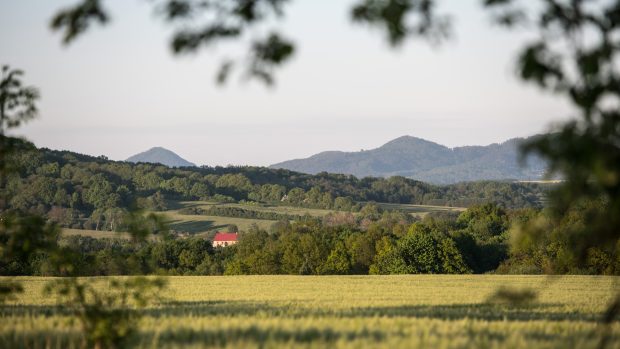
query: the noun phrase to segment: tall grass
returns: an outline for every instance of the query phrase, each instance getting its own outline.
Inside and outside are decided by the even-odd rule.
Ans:
[[[553,279],[542,276],[508,276],[470,275],[464,276],[420,275],[416,276],[336,276],[314,277],[290,276],[170,277],[164,303],[143,310],[139,333],[131,339],[131,346],[146,348],[159,347],[188,347],[271,348],[276,347],[347,348],[594,348],[598,345],[600,336],[597,321],[610,300],[612,290],[618,283],[618,278],[593,276],[570,276]],[[46,278],[22,277],[25,292],[14,301],[0,308],[0,347],[61,348],[80,347],[81,340],[77,326],[61,308],[55,308],[53,299],[45,298],[41,291]],[[537,302],[521,306],[486,303],[500,285],[510,288],[539,290]],[[620,322],[614,322],[609,349],[620,347]],[[104,288],[108,278],[90,278],[96,284]]]

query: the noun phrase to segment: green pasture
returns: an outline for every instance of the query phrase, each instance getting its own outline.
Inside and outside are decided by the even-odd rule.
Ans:
[[[98,230],[74,229],[66,228],[62,228],[62,235],[66,237],[69,236],[75,236],[77,235],[82,236],[86,236],[94,238],[124,238],[129,239],[129,235],[126,233],[122,233],[110,231]]]
[[[231,224],[235,225],[242,231],[247,231],[255,223],[259,228],[268,230],[269,228],[275,221],[232,217],[211,216],[203,215],[190,215],[178,213],[178,210],[170,210],[162,213],[165,217],[171,229],[182,232],[187,232],[191,234],[204,234],[218,230],[222,230]]]
[[[411,275],[405,276],[272,276],[170,277],[164,302],[143,311],[139,332],[132,339],[132,347],[197,348],[390,348],[596,348],[603,332],[598,322],[620,280],[616,277],[586,276],[571,276],[552,278],[540,276],[446,275]],[[80,340],[76,322],[72,322],[64,311],[53,306],[53,298],[43,296],[41,290],[48,278],[22,277],[26,291],[15,300],[1,307],[0,347],[61,348],[79,347]],[[487,302],[500,285],[514,290],[535,289],[540,296],[534,303],[520,306]],[[609,348],[620,348],[620,322],[616,321],[611,327]],[[111,278],[92,278],[103,287]]]
[[[440,206],[426,205],[402,204],[384,203],[377,203],[380,207],[386,210],[398,210],[406,212],[414,216],[421,218],[429,213],[434,212],[454,212],[458,213],[463,212],[467,208],[459,207]]]
[[[316,217],[321,217],[333,211],[329,210],[270,205],[259,205],[228,203],[221,203],[205,201],[182,201],[174,204],[170,210],[162,212],[169,221],[171,229],[187,232],[194,234],[204,234],[218,230],[224,229],[227,225],[232,224],[236,225],[241,231],[246,231],[254,224],[263,229],[268,230],[275,221],[269,220],[231,217],[198,215],[190,215],[179,213],[182,208],[194,207],[207,209],[211,206],[226,207],[234,207],[254,211],[273,212],[282,214],[297,215],[308,215]]]
[[[163,213],[171,219],[171,227],[176,230],[188,231],[191,233],[202,233],[223,228],[229,224],[234,224],[238,226],[240,230],[247,230],[252,224],[256,224],[260,227],[266,229],[270,227],[275,221],[269,220],[252,219],[197,215],[186,215],[178,213],[181,208],[193,207],[207,209],[212,206],[225,207],[235,207],[253,211],[272,212],[281,214],[296,215],[302,216],[307,215],[315,217],[323,217],[329,213],[338,212],[334,210],[305,208],[297,207],[274,205],[260,205],[229,203],[220,203],[204,201],[183,201],[175,204],[173,209]],[[400,204],[376,203],[382,208],[388,210],[400,210],[420,218],[431,212],[462,212],[466,208],[424,205]]]
[[[155,213],[165,215],[171,229],[192,234],[205,235],[224,229],[230,224],[234,224],[242,231],[246,231],[254,224],[263,229],[268,230],[275,221],[250,218],[245,218],[199,215],[185,214],[178,212],[182,209],[193,207],[207,209],[212,206],[223,207],[234,207],[252,211],[271,212],[282,214],[302,216],[308,215],[321,218],[330,213],[339,211],[275,205],[255,204],[221,203],[206,201],[169,201],[170,210]],[[431,212],[462,212],[466,208],[439,206],[403,204],[376,203],[382,208],[388,210],[400,210],[420,218]],[[76,235],[88,236],[98,238],[123,236],[113,232],[75,229],[63,229],[63,234],[67,236]]]
[[[259,204],[226,203],[222,203],[206,201],[184,201],[177,203],[183,207],[198,207],[207,209],[211,206],[226,207],[234,207],[253,211],[268,212],[272,212],[282,214],[297,215],[301,216],[308,215],[315,217],[322,217],[330,213],[338,211],[326,209],[320,209],[297,207],[279,205]]]

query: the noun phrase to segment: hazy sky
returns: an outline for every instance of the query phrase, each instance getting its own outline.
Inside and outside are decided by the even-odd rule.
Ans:
[[[175,57],[170,52],[168,44],[172,29],[155,16],[150,0],[104,0],[112,18],[111,23],[102,29],[95,28],[68,47],[60,45],[60,36],[48,30],[49,19],[55,11],[76,1],[28,0],[0,0],[0,63],[25,69],[27,82],[40,88],[43,97],[40,104],[41,117],[18,131],[39,146],[69,150],[121,160],[154,146],[163,146],[198,164],[218,165],[237,164],[266,165],[327,150],[355,150],[375,148],[394,138],[408,134],[450,146],[487,144],[545,131],[551,123],[568,117],[571,111],[565,103],[519,82],[514,73],[515,54],[528,35],[509,33],[491,25],[478,0],[443,1],[451,6],[456,34],[451,41],[435,49],[422,42],[409,42],[398,50],[390,50],[380,33],[351,23],[349,19],[350,0],[295,0],[287,9],[287,17],[277,26],[298,43],[294,59],[276,74],[276,88],[267,88],[257,82],[241,82],[235,77],[223,88],[213,84],[216,67],[225,50],[211,49],[186,57]]]

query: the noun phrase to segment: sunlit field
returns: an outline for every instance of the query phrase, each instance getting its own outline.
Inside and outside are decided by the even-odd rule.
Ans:
[[[618,286],[620,278],[592,276],[571,276],[556,278],[540,276],[462,276],[421,275],[417,276],[246,276],[224,277],[170,277],[164,303],[144,310],[140,330],[131,343],[133,347],[191,347],[266,348],[282,347],[391,348],[596,348],[601,337],[601,329],[597,323],[609,301],[612,289]],[[79,347],[80,339],[77,327],[62,310],[53,307],[54,300],[43,296],[41,291],[48,278],[23,277],[25,292],[1,308],[0,347],[57,348]],[[528,288],[538,290],[539,296],[534,304],[519,306],[487,302],[499,286],[521,289]],[[613,323],[609,348],[620,348],[620,322]],[[96,278],[103,288],[109,278]]]
[[[174,208],[160,213],[169,219],[170,227],[175,230],[184,231],[194,234],[202,234],[224,228],[230,224],[235,224],[241,231],[246,231],[253,225],[266,230],[277,221],[272,220],[254,219],[216,216],[202,215],[192,215],[180,213],[178,209],[191,207],[207,209],[213,206],[222,208],[231,207],[254,211],[303,216],[307,215],[320,218],[325,216],[330,213],[341,212],[336,210],[305,208],[281,205],[254,205],[230,203],[219,203],[204,201],[182,201],[174,204]],[[432,212],[463,212],[465,208],[441,206],[397,204],[377,203],[381,208],[406,212],[415,217],[421,218]],[[354,216],[358,213],[353,212]]]
[[[323,217],[330,213],[340,212],[333,210],[295,207],[291,206],[238,204],[234,203],[220,203],[205,201],[183,201],[179,202],[169,202],[172,207],[168,210],[156,213],[165,217],[171,229],[199,236],[211,236],[215,231],[224,229],[229,225],[235,225],[242,231],[247,231],[254,225],[267,231],[276,221],[272,220],[192,214],[184,214],[179,211],[184,208],[201,208],[206,209],[213,207],[225,208],[230,207],[243,209],[251,211],[268,212],[280,214],[302,216],[307,215],[319,218]],[[462,212],[466,208],[455,207],[420,205],[399,204],[377,203],[381,208],[406,212],[415,217],[421,218],[432,212]],[[69,236],[78,235],[96,238],[108,238],[127,237],[126,235],[104,230],[69,229],[65,228],[62,235]]]

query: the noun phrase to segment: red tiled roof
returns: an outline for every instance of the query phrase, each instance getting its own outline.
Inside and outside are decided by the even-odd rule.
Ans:
[[[236,241],[238,240],[238,236],[237,233],[227,233],[217,232],[214,237],[213,241]]]

